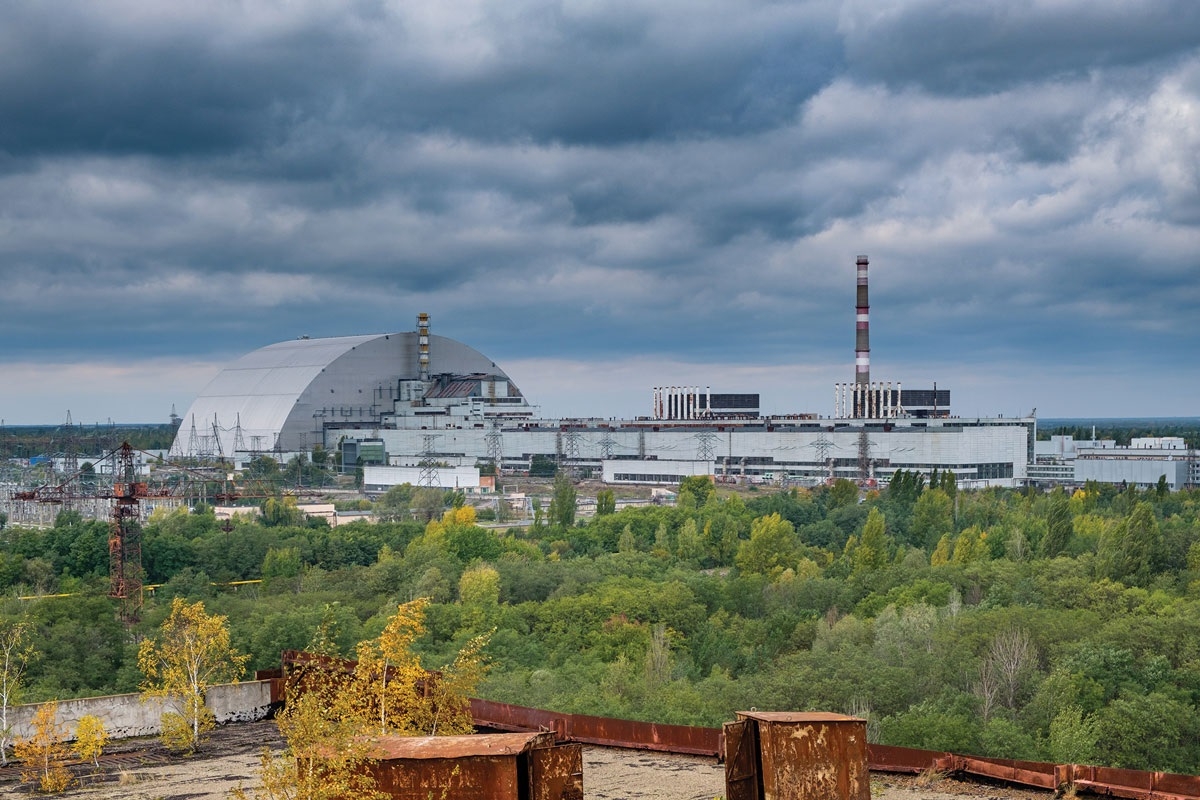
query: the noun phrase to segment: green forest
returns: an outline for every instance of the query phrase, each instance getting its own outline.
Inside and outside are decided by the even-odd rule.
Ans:
[[[576,519],[575,486],[560,476],[549,507],[528,528],[485,528],[462,496],[398,487],[375,503],[380,521],[331,526],[304,518],[287,499],[266,501],[262,514],[222,525],[206,507],[155,512],[142,529],[145,582],[155,586],[134,628],[119,623],[108,590],[108,525],[64,510],[50,529],[5,528],[0,533],[0,616],[31,621],[36,656],[27,673],[27,701],[136,691],[138,641],[162,622],[174,597],[204,601],[209,611],[228,616],[234,647],[251,655],[250,669],[277,667],[281,650],[304,648],[322,623],[348,656],[358,641],[377,635],[398,602],[428,596],[427,635],[418,643],[424,663],[443,664],[470,638],[494,628],[488,649],[493,667],[480,693],[490,699],[561,711],[715,727],[745,708],[837,711],[866,717],[872,741],[964,753],[1200,774],[1200,492],[1089,485],[1076,491],[958,490],[951,475],[899,474],[884,491],[863,493],[848,480],[810,490],[734,493],[703,478],[683,480],[676,505],[616,509],[610,491],[600,491],[594,518]]]

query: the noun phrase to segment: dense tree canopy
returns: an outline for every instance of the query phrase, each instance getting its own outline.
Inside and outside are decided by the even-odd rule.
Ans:
[[[379,640],[399,604],[425,597],[424,629],[412,642],[424,663],[448,663],[474,637],[495,627],[488,649],[494,667],[479,692],[494,699],[563,711],[716,726],[740,709],[820,709],[870,715],[872,734],[887,743],[1001,756],[1200,773],[1200,596],[1200,493],[1089,486],[1070,493],[959,489],[951,477],[899,473],[881,493],[842,484],[814,489],[736,494],[707,480],[685,480],[678,505],[617,508],[609,495],[595,517],[576,516],[576,487],[563,475],[553,489],[553,510],[530,527],[484,528],[470,506],[407,487],[383,496],[379,521],[328,527],[295,518],[286,502],[222,526],[208,509],[156,513],[144,526],[146,582],[157,587],[147,601],[145,620],[130,636],[116,621],[106,593],[105,526],[64,513],[52,529],[6,528],[0,541],[0,590],[11,596],[67,595],[0,605],[4,618],[28,620],[31,644],[43,656],[30,661],[25,679],[28,700],[134,690],[138,680],[135,640],[152,632],[178,597],[228,619],[231,648],[250,655],[251,670],[276,666],[281,649],[304,648],[320,628],[324,649],[349,657],[358,642]],[[262,578],[262,585],[227,585]]]

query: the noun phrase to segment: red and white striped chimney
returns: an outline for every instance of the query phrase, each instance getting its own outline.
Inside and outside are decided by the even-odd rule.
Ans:
[[[860,254],[857,259],[856,339],[855,380],[857,385],[864,387],[869,386],[870,376],[869,315],[868,288],[868,257]]]

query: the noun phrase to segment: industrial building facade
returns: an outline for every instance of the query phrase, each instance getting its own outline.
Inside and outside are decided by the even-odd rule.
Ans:
[[[666,462],[700,462],[711,465],[710,475],[732,481],[814,484],[833,478],[861,479],[864,449],[869,478],[885,482],[895,470],[954,472],[963,486],[1016,486],[1024,483],[1035,434],[1034,419],[914,419],[872,420],[798,419],[766,417],[751,421],[674,422],[645,420],[525,420],[509,422],[491,420],[445,427],[374,428],[328,426],[325,445],[330,449],[363,439],[381,440],[389,458],[408,461],[415,455],[436,463],[458,463],[465,459],[498,464],[503,472],[529,472],[535,458],[547,458],[582,475],[620,475],[699,474],[689,466],[687,473]],[[630,461],[629,469],[619,469],[620,461]],[[663,461],[663,469],[653,469],[653,461]]]
[[[1035,462],[1029,466],[1029,481],[1037,486],[1078,485],[1091,481],[1119,485],[1146,487],[1155,486],[1163,479],[1172,491],[1200,484],[1200,455],[1180,437],[1133,438],[1128,446],[1118,446],[1114,440],[1076,440],[1070,436],[1054,436],[1049,440],[1036,443]]]
[[[430,486],[437,469],[488,464],[503,473],[527,473],[545,461],[581,474],[618,482],[662,483],[674,476],[709,473],[720,481],[809,485],[843,477],[865,483],[886,482],[897,470],[953,472],[962,486],[1023,486],[1034,458],[1035,418],[963,419],[951,416],[949,390],[903,388],[899,382],[871,380],[866,255],[856,261],[855,382],[835,385],[833,415],[799,414],[763,416],[758,393],[718,393],[696,386],[655,386],[647,416],[629,420],[541,418],[504,372],[482,353],[451,339],[431,336],[429,315],[419,314],[416,332],[286,342],[256,350],[224,370],[193,403],[171,449],[174,456],[201,457],[303,451],[318,443],[342,456],[343,468],[402,466],[417,468],[420,484]]]
[[[543,419],[494,361],[465,344],[428,333],[428,315],[421,315],[416,332],[284,342],[254,351],[223,370],[191,405],[171,449],[172,457],[231,458],[239,464],[265,452],[281,458],[319,446],[342,455],[343,466],[423,466],[425,476],[440,466],[496,465],[502,473],[528,473],[540,459],[578,474],[632,482],[633,476],[685,474],[667,462],[700,462],[705,472],[723,481],[809,485],[836,478],[885,482],[896,470],[954,472],[963,486],[1022,486],[1032,459],[1036,424],[1033,418],[962,419],[949,416],[949,392],[938,389],[928,398],[914,390],[869,383],[838,389],[837,417],[802,414],[762,417],[757,393],[716,393],[697,387],[655,387],[649,415],[633,419]],[[629,469],[605,465],[628,460]]]

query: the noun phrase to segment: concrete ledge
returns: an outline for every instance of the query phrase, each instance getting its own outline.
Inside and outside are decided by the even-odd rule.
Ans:
[[[143,701],[141,694],[120,695],[63,700],[58,702],[58,723],[68,728],[72,739],[77,722],[84,716],[93,715],[101,719],[110,738],[121,738],[158,735],[161,731],[161,718],[164,710],[171,710],[163,699],[157,698]],[[218,724],[261,720],[267,716],[270,706],[270,681],[248,681],[231,684],[221,684],[210,687],[206,696],[207,705],[214,713]],[[9,711],[13,725],[13,737],[26,738],[32,734],[31,721],[42,704],[30,704],[15,707]]]

